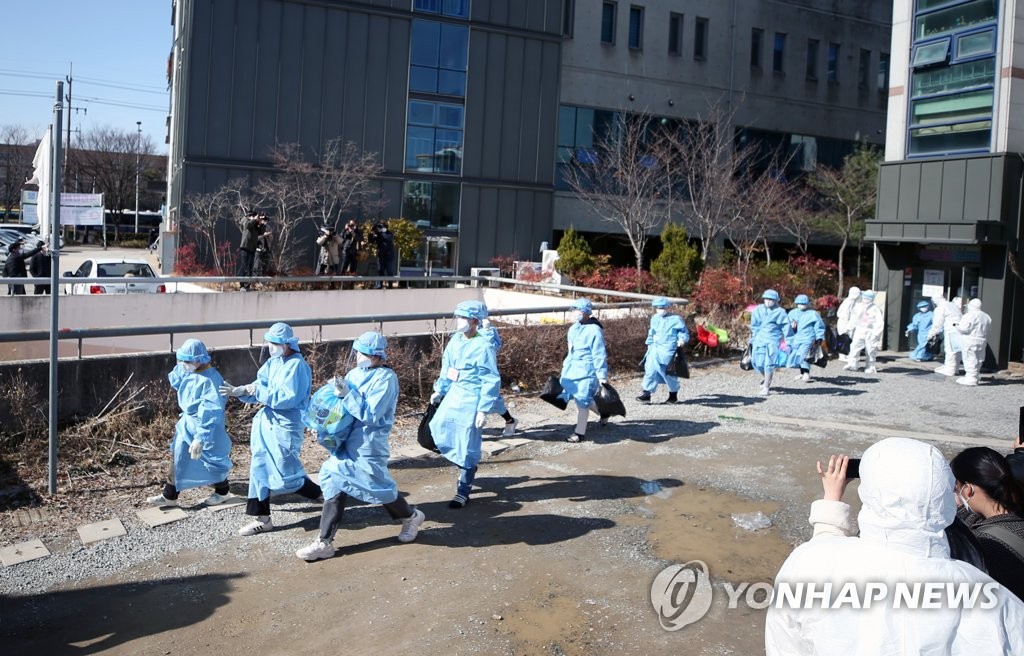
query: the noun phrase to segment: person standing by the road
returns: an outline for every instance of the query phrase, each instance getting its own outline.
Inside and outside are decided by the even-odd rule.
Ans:
[[[319,247],[319,254],[316,272],[316,276],[325,275],[337,275],[339,271],[340,257],[340,250],[342,242],[342,238],[338,236],[334,228],[330,226],[322,226],[320,235],[317,237],[316,242]]]
[[[430,402],[438,407],[429,427],[440,453],[460,469],[456,492],[448,507],[457,510],[468,503],[481,454],[482,430],[488,413],[493,412],[499,395],[500,377],[497,369],[496,352],[491,341],[478,332],[483,317],[479,304],[473,301],[463,301],[455,307],[456,329],[443,353],[440,374],[433,387],[434,391]]]
[[[322,434],[317,439],[332,452],[321,467],[319,476],[324,498],[319,534],[313,543],[296,551],[297,557],[310,561],[333,557],[335,551],[333,541],[342,518],[346,501],[350,496],[366,503],[382,504],[393,520],[402,520],[402,528],[398,536],[399,542],[408,543],[414,540],[425,517],[423,512],[411,506],[400,493],[388,469],[389,438],[394,422],[399,388],[397,374],[386,365],[386,340],[383,335],[371,331],[362,334],[353,344],[356,366],[343,377],[333,378],[334,395],[342,400],[342,410],[351,418],[352,426],[339,435],[338,443],[328,443]]]
[[[6,261],[4,265],[4,278],[23,278],[27,277],[27,269],[26,262],[42,250],[42,246],[38,246],[34,249],[30,251],[25,252],[23,241],[19,241],[12,244],[9,248],[9,253]],[[25,286],[21,284],[8,284],[8,295],[25,295]]]
[[[926,300],[922,300],[917,303],[917,311],[905,331],[905,336],[909,337],[911,332],[915,334],[916,345],[908,357],[915,362],[932,361],[933,355],[927,350],[928,338],[933,322],[933,314],[930,302]]]
[[[884,319],[881,309],[875,304],[876,292],[868,290],[862,293],[862,302],[864,306],[861,310],[853,334],[853,338],[847,364],[842,369],[849,371],[856,371],[859,367],[860,354],[863,350],[865,356],[865,365],[864,374],[877,374],[876,361],[876,356],[881,344],[882,336],[884,329]]]
[[[774,373],[780,362],[780,345],[782,340],[790,331],[790,321],[786,311],[779,306],[780,296],[775,289],[766,289],[762,296],[763,303],[751,312],[751,335],[750,340],[752,368],[763,376],[760,392],[762,396],[768,396],[773,379]]]
[[[932,326],[928,334],[929,340],[935,336],[941,334],[943,338],[944,356],[943,363],[933,371],[948,376],[955,376],[959,369],[961,353],[961,344],[960,333],[956,328],[956,324],[960,321],[962,314],[959,297],[954,298],[955,302],[947,301],[942,293],[936,293],[931,299],[934,306]]]
[[[668,312],[669,302],[665,297],[658,297],[651,302],[656,313],[651,317],[648,335],[645,343],[648,347],[644,361],[644,374],[641,393],[636,399],[643,403],[650,403],[652,393],[656,391],[659,384],[664,383],[668,390],[667,404],[678,403],[677,395],[679,387],[678,376],[667,374],[667,367],[678,350],[684,347],[689,340],[689,334],[684,321],[679,315]]]
[[[847,297],[841,302],[836,312],[836,333],[838,337],[846,339],[848,343],[852,342],[853,332],[859,318],[859,315],[863,308],[861,301],[861,291],[859,287],[853,286],[849,288]],[[839,358],[842,361],[846,361],[848,356],[840,353]]]
[[[354,218],[346,224],[341,236],[341,254],[340,275],[344,275],[348,274],[355,275],[357,268],[357,263],[358,251],[361,241],[359,228]]]
[[[970,301],[966,310],[957,324],[956,329],[960,334],[965,375],[956,379],[956,383],[968,386],[977,386],[980,381],[980,369],[985,357],[987,338],[992,321],[990,316],[982,310],[982,301],[976,298]]]
[[[258,240],[266,231],[267,217],[255,211],[250,211],[242,227],[242,232],[239,250],[239,264],[238,275],[242,277],[251,277],[254,269]],[[250,282],[242,282],[239,289],[247,292],[250,286]]]
[[[210,364],[211,358],[203,342],[197,339],[187,339],[176,352],[177,364],[168,375],[168,381],[176,393],[181,412],[170,447],[171,459],[167,479],[162,493],[145,499],[148,504],[161,507],[177,506],[179,493],[183,490],[209,485],[213,487],[213,493],[201,503],[207,506],[218,505],[231,498],[228,479],[232,464],[230,459],[231,441],[225,429],[225,399],[218,390],[225,383],[219,372]]]
[[[37,242],[38,252],[30,258],[28,266],[32,278],[50,278],[52,271],[52,266],[50,250],[43,241]],[[38,295],[43,294],[49,294],[51,289],[51,284],[34,284],[34,294]]]
[[[376,223],[373,227],[371,234],[372,243],[376,246],[378,263],[378,276],[392,276],[396,275],[395,266],[396,250],[395,252],[394,236],[388,228],[386,224],[380,223]],[[383,286],[381,280],[375,285],[379,288]],[[386,286],[391,287],[390,282]]]
[[[298,341],[289,325],[280,322],[273,324],[264,336],[270,357],[257,372],[256,380],[244,386],[234,386],[226,382],[219,388],[222,395],[238,397],[242,402],[264,404],[253,418],[250,442],[251,456],[248,499],[245,513],[257,519],[239,530],[239,535],[253,535],[271,530],[273,526],[270,515],[270,494],[296,493],[312,500],[321,496],[321,488],[308,477],[299,458],[304,436],[302,414],[310,400],[312,372],[299,351]]]

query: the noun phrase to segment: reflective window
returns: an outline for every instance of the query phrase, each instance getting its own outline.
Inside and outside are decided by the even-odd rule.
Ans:
[[[957,59],[977,56],[992,53],[994,50],[994,30],[987,30],[987,31],[961,36],[957,39]]]
[[[631,6],[629,16],[629,27],[628,46],[632,49],[642,49],[643,21],[644,12],[642,7],[636,6]]]
[[[996,60],[992,58],[968,62],[947,67],[926,69],[914,72],[912,78],[912,93],[914,97],[959,91],[974,87],[987,86],[992,84]]]
[[[946,61],[949,50],[950,41],[948,38],[937,42],[921,45],[915,48],[912,62],[912,66],[927,66]]]
[[[410,54],[410,91],[465,96],[465,91],[468,49],[468,28],[461,25],[442,24],[434,21],[414,20],[412,26],[412,32]]]
[[[405,181],[403,193],[402,216],[414,222],[420,229],[458,230],[460,187],[459,183],[446,183],[423,181]]]
[[[561,105],[559,111],[558,138],[556,161],[559,167],[559,173],[555,188],[568,189],[562,175],[562,167],[573,163],[584,164],[597,164],[597,157],[593,147],[595,142],[607,137],[616,125],[615,112],[607,110],[597,110],[590,108]]]
[[[461,172],[461,164],[463,144],[464,109],[461,105],[444,104],[410,99],[408,110],[408,123],[406,139],[406,170],[439,173],[457,174]]]
[[[996,21],[998,14],[998,4],[996,0],[972,0],[974,1],[923,14],[919,14],[915,22],[915,39],[931,38],[954,31],[958,31],[973,26]],[[919,12],[923,8],[918,6]]]
[[[694,46],[694,60],[703,60],[707,58],[708,40],[709,22],[707,18],[697,17],[695,23]]]
[[[669,22],[669,31],[668,54],[679,56],[682,52],[684,17],[684,15],[671,12]]]
[[[773,50],[773,71],[777,73],[784,73],[784,58],[785,50],[786,34],[777,32],[774,37]]]
[[[416,11],[439,14],[455,17],[465,18],[469,18],[469,0],[415,0],[413,9]]]
[[[615,34],[616,10],[617,6],[615,2],[603,2],[602,7],[601,32],[601,43],[612,45],[615,43]]]
[[[871,51],[867,49],[860,49],[860,53],[858,67],[858,85],[860,89],[867,89],[870,83],[871,67]]]
[[[992,89],[987,89],[958,94],[942,96],[914,101],[911,105],[911,122],[912,126],[969,121],[973,122],[979,119],[987,118],[991,116],[994,93]]]
[[[819,41],[816,39],[808,39],[807,46],[806,77],[807,79],[816,80],[818,76],[818,63]]]
[[[828,48],[827,75],[827,80],[830,82],[838,82],[839,59],[840,45],[835,43],[830,43]]]
[[[764,30],[757,28],[753,28],[751,34],[750,64],[751,68],[761,68],[761,55]]]

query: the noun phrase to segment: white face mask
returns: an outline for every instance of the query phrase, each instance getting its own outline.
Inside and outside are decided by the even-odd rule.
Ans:
[[[575,310],[572,314],[572,320],[574,323],[578,323],[582,321],[584,317],[583,311]]]
[[[464,334],[470,331],[470,325],[469,320],[463,317],[457,317],[455,331]]]
[[[776,302],[774,300],[770,299],[763,299],[764,301],[764,305],[769,308],[770,308],[774,307]]]
[[[664,308],[657,308],[655,313],[659,316],[664,316],[667,312],[668,311]]]
[[[268,351],[271,357],[279,357],[283,355],[286,348],[282,345],[271,343],[268,346]]]
[[[805,304],[798,304],[796,307],[801,311],[809,309],[807,308],[809,307]]]
[[[192,362],[180,362],[181,367],[187,372],[194,373],[199,367],[198,363]]]
[[[358,368],[363,369],[367,369],[371,367],[373,362],[372,358],[362,353],[357,351],[356,354],[356,364]]]

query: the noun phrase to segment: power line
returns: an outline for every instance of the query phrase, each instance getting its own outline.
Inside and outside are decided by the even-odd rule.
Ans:
[[[160,94],[165,95],[168,93],[166,88],[150,85],[141,85],[127,84],[122,81],[108,81],[89,77],[77,76],[76,80],[95,85],[133,91],[141,93]],[[0,69],[0,75],[5,76],[47,80],[54,79],[63,79],[63,76],[55,76],[43,73],[19,71],[8,69]]]

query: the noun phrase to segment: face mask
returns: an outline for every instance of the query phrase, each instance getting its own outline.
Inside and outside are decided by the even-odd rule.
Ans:
[[[577,310],[572,313],[572,319],[574,323],[580,323],[583,319],[583,312]]]
[[[272,344],[268,344],[268,351],[271,357],[279,357],[284,354],[285,348],[283,345],[276,344],[270,343]]]
[[[372,358],[360,352],[356,352],[356,364],[358,368],[363,369],[369,369],[372,365]]]
[[[657,308],[655,313],[659,316],[664,316],[667,312],[667,310],[663,308]]]
[[[919,308],[919,312],[921,313],[925,313],[929,310],[926,308]]]
[[[799,304],[796,306],[799,310],[803,311],[808,309],[808,306],[805,304]]]
[[[470,325],[469,320],[463,317],[457,317],[456,324],[456,332],[466,334],[470,329]]]
[[[962,491],[962,487],[960,492],[959,490],[957,493],[963,507],[966,508],[969,513],[974,514],[975,512],[969,505],[968,498],[964,497]]]
[[[197,370],[199,365],[193,362],[180,362],[181,366],[186,372],[193,373]]]
[[[771,308],[775,306],[775,301],[771,299],[764,299],[764,304],[766,307]]]

